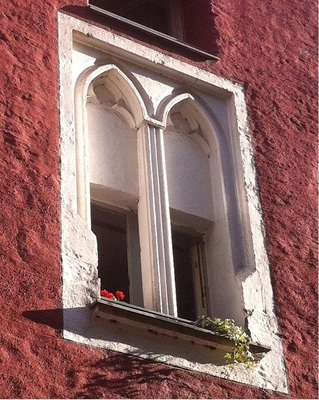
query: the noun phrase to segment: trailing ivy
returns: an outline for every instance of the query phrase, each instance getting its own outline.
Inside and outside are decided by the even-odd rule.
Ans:
[[[202,316],[197,320],[195,324],[200,327],[210,330],[215,333],[219,334],[224,335],[230,339],[234,342],[234,346],[232,354],[229,352],[224,355],[226,362],[239,363],[243,363],[247,366],[251,366],[254,360],[254,356],[252,354],[249,349],[250,342],[250,338],[249,336],[242,327],[236,325],[233,319],[223,319],[210,317],[206,316]]]

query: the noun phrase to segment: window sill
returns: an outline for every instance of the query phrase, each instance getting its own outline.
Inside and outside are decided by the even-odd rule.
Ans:
[[[227,352],[232,351],[234,345],[232,340],[222,335],[220,335],[209,330],[197,327],[190,321],[165,315],[126,303],[110,300],[100,299],[93,303],[92,307],[94,311],[94,315],[99,318],[145,330],[150,334],[156,335],[161,334],[188,341],[199,345],[208,347],[212,350],[221,350]],[[253,343],[250,343],[250,350],[256,361],[260,360],[264,354],[270,351],[270,348]]]

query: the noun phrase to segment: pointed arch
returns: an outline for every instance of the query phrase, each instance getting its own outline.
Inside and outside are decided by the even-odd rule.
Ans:
[[[77,80],[75,87],[75,120],[76,142],[76,174],[77,196],[77,213],[90,225],[90,204],[88,170],[88,144],[87,119],[86,104],[94,96],[93,86],[96,81],[105,85],[114,97],[113,101],[110,108],[133,129],[137,129],[147,117],[147,112],[145,104],[139,92],[129,78],[113,63],[108,65],[92,66],[83,71]]]
[[[223,141],[223,132],[217,121],[215,121],[211,112],[209,114],[206,110],[206,107],[197,100],[194,95],[188,92],[174,94],[164,99],[158,108],[157,113],[157,117],[167,129],[168,125],[172,122],[172,117],[178,113],[183,129],[187,131],[187,136],[193,140],[202,150],[205,155],[209,160],[212,186],[221,188],[219,196],[224,196],[223,170],[223,166],[221,154],[221,147],[224,146]],[[223,204],[222,199],[213,203]],[[214,214],[221,212],[218,210],[214,210]],[[176,121],[178,126],[178,121]]]
[[[169,149],[168,140],[165,150],[167,157],[167,170],[172,223],[174,223],[174,216],[177,223],[201,232],[205,237],[205,249],[207,264],[214,267],[206,270],[209,280],[211,312],[218,314],[221,312],[211,293],[218,294],[222,304],[229,306],[230,302],[222,300],[226,295],[219,289],[224,286],[220,283],[227,281],[227,286],[232,290],[233,298],[237,300],[231,304],[242,304],[242,292],[234,274],[243,269],[249,269],[251,255],[249,249],[245,244],[247,237],[244,230],[243,215],[243,207],[236,181],[238,172],[234,161],[232,144],[210,108],[192,94],[187,92],[172,95],[164,99],[157,110],[157,118],[161,120],[167,132],[171,123],[176,133],[176,143],[174,149]],[[191,150],[187,150],[186,140],[195,142],[201,148],[202,153],[192,154]],[[237,313],[236,307],[230,306],[229,313]],[[186,186],[176,195],[181,182]],[[178,131],[183,132],[178,140]],[[174,175],[170,183],[170,174]],[[197,170],[190,168],[198,166]],[[185,154],[181,153],[186,148]],[[207,171],[209,167],[209,177]]]
[[[226,135],[217,119],[214,115],[214,111],[210,109],[200,100],[194,95],[188,92],[182,92],[180,93],[174,93],[162,100],[156,111],[156,118],[166,127],[168,120],[168,116],[171,112],[173,108],[179,107],[184,109],[184,113],[191,127],[194,134],[193,139],[198,141],[206,153],[210,155],[211,151],[215,151],[219,148],[226,145]],[[196,124],[200,126],[202,133],[201,139],[196,132]]]

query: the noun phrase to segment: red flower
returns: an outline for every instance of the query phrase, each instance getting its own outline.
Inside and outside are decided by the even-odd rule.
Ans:
[[[122,301],[126,298],[125,297],[124,293],[120,291],[116,291],[115,296],[116,294],[117,299]]]
[[[115,300],[115,297],[113,293],[109,292],[108,292],[106,296],[104,296],[110,300]]]
[[[100,293],[101,296],[106,298],[110,300],[114,300],[115,298],[114,294],[105,290],[102,290]]]
[[[119,291],[116,291],[115,295],[115,297],[113,293],[109,292],[105,289],[100,292],[100,296],[106,298],[110,300],[124,300],[125,296],[123,292]]]

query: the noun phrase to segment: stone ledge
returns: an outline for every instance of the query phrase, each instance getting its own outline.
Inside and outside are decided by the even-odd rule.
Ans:
[[[196,344],[209,347],[212,350],[222,350],[226,352],[231,352],[234,346],[233,341],[224,335],[218,334],[206,329],[195,326],[194,322],[179,318],[176,318],[136,306],[127,303],[103,299],[99,299],[92,304],[93,311],[96,317],[146,330],[149,333],[157,334],[161,333],[176,338],[189,341]],[[254,343],[250,343],[250,350],[256,361],[260,360],[264,354],[272,350],[268,347]]]

